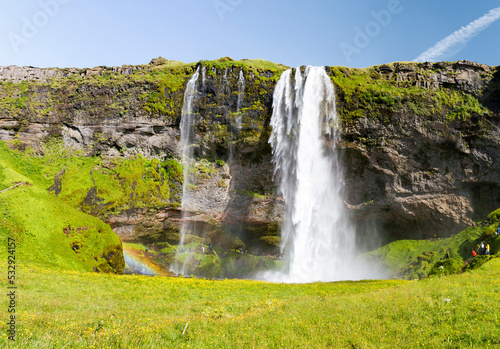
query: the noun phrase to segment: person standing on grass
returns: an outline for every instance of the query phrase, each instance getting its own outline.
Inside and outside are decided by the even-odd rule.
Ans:
[[[490,247],[488,243],[485,248],[485,255],[489,255],[490,253]]]

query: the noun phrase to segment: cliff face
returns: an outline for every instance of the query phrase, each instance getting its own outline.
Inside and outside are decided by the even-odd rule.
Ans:
[[[346,200],[358,220],[373,219],[382,225],[383,231],[390,232],[399,237],[430,237],[451,234],[471,224],[473,219],[478,219],[487,212],[500,205],[499,146],[500,134],[497,123],[486,135],[464,135],[454,128],[444,128],[442,123],[433,122],[421,117],[400,113],[394,113],[388,117],[388,124],[377,120],[365,121],[357,121],[345,131],[346,136],[369,135],[369,139],[380,138],[385,145],[371,147],[358,143],[346,145],[344,159],[346,163],[347,181]]]
[[[343,133],[347,179],[346,199],[358,220],[371,219],[381,224],[383,230],[401,238],[408,237],[429,237],[453,234],[500,205],[500,139],[499,118],[500,92],[499,88],[500,74],[497,69],[470,62],[455,63],[397,64],[375,67],[370,73],[377,78],[381,96],[377,108],[365,108],[366,117],[347,120]],[[349,111],[345,98],[340,97],[341,108]],[[384,93],[384,85],[393,87]]]
[[[428,64],[397,63],[362,69],[326,67],[336,87],[338,112],[342,119],[342,141],[339,145],[346,170],[345,201],[361,229],[377,227],[399,237],[425,237],[449,235],[472,223],[473,219],[500,207],[500,74],[499,69],[469,62]],[[47,69],[6,67],[0,68],[0,140],[18,140],[26,146],[36,147],[39,142],[51,137],[61,137],[66,145],[84,151],[87,155],[128,156],[138,153],[148,157],[164,158],[179,157],[179,127],[185,86],[197,65],[156,59],[144,66],[84,69]],[[281,199],[277,197],[272,179],[271,149],[268,143],[274,86],[286,67],[263,61],[235,61],[227,58],[216,61],[199,62],[206,67],[205,79],[199,90],[200,96],[195,106],[197,172],[195,184],[197,211],[205,214],[203,219],[214,218],[225,221],[275,222],[280,220],[282,209]],[[238,107],[238,81],[242,70],[245,81],[245,94]],[[238,117],[243,117],[241,130],[235,127]],[[210,167],[203,162],[220,164]]]

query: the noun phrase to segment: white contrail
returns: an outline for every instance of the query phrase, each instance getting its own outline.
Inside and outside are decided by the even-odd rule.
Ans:
[[[466,26],[461,28],[437,43],[437,44],[427,50],[413,60],[417,62],[436,61],[445,54],[456,53],[462,49],[468,41],[485,29],[491,24],[500,18],[500,7],[491,10],[486,14],[470,23]]]

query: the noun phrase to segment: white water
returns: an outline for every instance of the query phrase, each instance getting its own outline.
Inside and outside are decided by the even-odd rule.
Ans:
[[[222,77],[222,82],[220,85],[220,90],[219,94],[225,97],[223,98],[222,102],[224,103],[227,103],[230,92],[230,84],[228,78],[228,74],[230,71],[230,70],[227,66]],[[216,71],[215,74],[217,73]]]
[[[303,74],[297,67],[294,77],[292,70],[285,71],[278,82],[273,97],[273,112],[271,123],[273,129],[270,141],[273,151],[273,162],[275,166],[275,178],[279,183],[279,189],[285,201],[285,217],[281,228],[282,240],[282,251],[285,260],[289,260],[289,270],[279,273],[266,273],[265,278],[272,281],[297,282],[330,281],[366,278],[363,267],[355,266],[353,259],[356,253],[355,242],[355,232],[349,220],[347,210],[343,202],[343,191],[344,187],[343,172],[335,148],[335,142],[339,133],[339,123],[336,115],[334,86],[323,68],[308,66]]]
[[[193,115],[193,105],[197,95],[197,85],[200,72],[199,66],[196,71],[188,82],[185,91],[180,126],[181,135],[180,140],[183,169],[183,186],[181,206],[183,208],[189,207],[190,197],[188,188],[189,188],[191,182],[191,178],[189,169],[192,162],[193,156],[194,131],[193,122],[194,122]],[[202,84],[205,85],[205,69],[203,66],[202,71]],[[183,237],[181,234],[181,246],[183,243]]]
[[[238,86],[237,113],[236,126],[238,131],[241,130],[242,126],[242,121],[241,108],[243,101],[245,85],[245,80],[243,72],[243,70],[240,70],[238,82]]]
[[[193,124],[194,120],[193,115],[193,106],[198,94],[200,67],[198,67],[196,71],[188,82],[185,91],[180,126],[181,135],[180,142],[183,167],[183,185],[181,207],[183,211],[183,222],[180,233],[180,242],[178,246],[177,255],[184,245],[187,231],[187,224],[185,218],[185,210],[189,209],[191,203],[191,199],[189,189],[192,179],[189,170],[193,160],[194,129]],[[171,271],[177,274],[185,274],[185,263],[181,265],[177,262],[173,262],[170,267]],[[206,77],[205,66],[201,70],[202,76],[201,83],[204,87],[206,83],[205,79]]]

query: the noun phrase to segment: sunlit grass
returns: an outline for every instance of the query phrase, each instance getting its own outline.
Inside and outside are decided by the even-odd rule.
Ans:
[[[274,284],[256,281],[234,280],[215,281],[210,280],[85,273],[57,270],[33,264],[23,265],[19,274],[18,329],[16,347],[25,348],[117,348],[231,348],[246,347],[259,348],[292,347],[311,348],[344,347],[367,348],[476,348],[500,345],[500,319],[496,310],[500,305],[500,259],[494,259],[480,269],[459,275],[415,281],[388,280],[305,284]],[[6,342],[5,330],[1,341]]]

